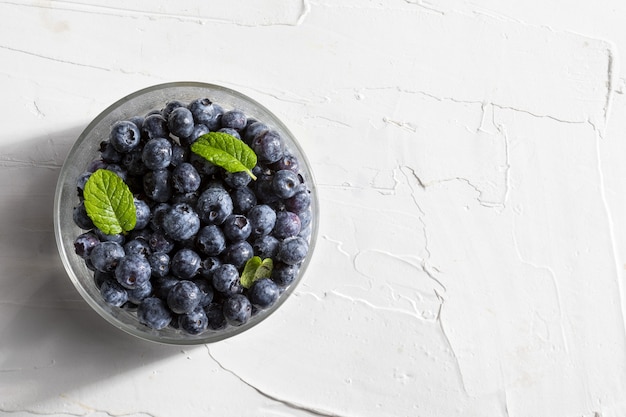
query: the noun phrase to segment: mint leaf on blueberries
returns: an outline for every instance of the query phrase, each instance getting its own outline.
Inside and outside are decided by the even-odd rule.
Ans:
[[[106,234],[111,235],[129,231],[135,227],[136,221],[136,210],[132,193],[125,182],[116,174],[109,170],[103,169],[99,169],[90,176],[85,185],[83,194],[85,207],[88,215],[96,227]]]
[[[240,281],[243,287],[250,288],[255,281],[264,278],[270,278],[273,267],[273,262],[271,258],[266,258],[262,260],[259,256],[254,256],[246,262]]]
[[[255,166],[257,162],[257,157],[253,150],[242,141],[231,135],[221,132],[210,132],[199,137],[191,146],[191,150],[196,154],[203,157],[210,162],[223,168],[232,173],[237,172],[245,171],[252,179],[256,180],[256,176],[251,171]]]

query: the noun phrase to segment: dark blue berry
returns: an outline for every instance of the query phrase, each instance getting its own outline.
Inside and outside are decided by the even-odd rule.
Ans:
[[[277,171],[282,170],[289,170],[296,173],[299,173],[299,162],[297,157],[285,151],[282,158],[268,166],[273,170]]]
[[[237,294],[228,298],[223,305],[223,312],[227,322],[234,326],[239,326],[245,324],[250,319],[252,311],[252,306],[249,299],[245,296],[241,294]]]
[[[278,286],[283,287],[287,287],[294,281],[297,276],[300,266],[299,264],[295,264],[291,265],[280,262],[275,262],[271,274],[271,278]]]
[[[156,296],[164,300],[166,299],[170,291],[180,280],[172,275],[167,275],[163,276],[157,276],[152,279],[153,291]]]
[[[144,137],[148,140],[156,138],[167,138],[169,135],[169,131],[166,120],[161,114],[157,113],[153,113],[145,117],[141,131]]]
[[[251,145],[253,141],[256,137],[261,135],[270,130],[268,126],[262,122],[254,121],[256,122],[249,123],[245,129],[242,139],[246,144]]]
[[[226,247],[226,239],[222,230],[217,225],[210,225],[201,228],[196,237],[196,245],[199,251],[205,255],[212,256],[220,255]]]
[[[240,134],[237,130],[230,128],[222,128],[217,132],[225,133],[236,138],[236,139],[241,140],[241,138]]]
[[[224,111],[222,107],[207,98],[201,98],[191,102],[188,107],[191,112],[196,123],[204,124],[212,131],[218,130],[220,126],[220,120]]]
[[[245,240],[250,236],[252,228],[249,222],[245,216],[240,214],[232,214],[226,218],[222,225],[222,229],[225,237],[228,241],[235,242]]]
[[[256,136],[252,141],[250,146],[257,156],[258,160],[265,163],[272,163],[277,161],[283,157],[284,145],[281,137],[278,131],[270,130],[268,131]]]
[[[134,116],[129,118],[129,121],[135,125],[141,133],[144,121],[144,117],[140,116]]]
[[[176,314],[183,314],[191,312],[199,305],[201,298],[201,294],[199,289],[196,284],[188,280],[181,280],[174,285],[168,293],[167,300],[168,307]]]
[[[116,268],[120,259],[122,259],[125,255],[124,249],[120,244],[115,242],[105,241],[95,246],[92,250],[89,257],[95,269],[107,273],[113,272]]]
[[[168,119],[168,127],[171,133],[176,136],[180,138],[189,137],[192,133],[194,129],[194,121],[193,116],[190,110],[185,107],[177,107],[170,112]]]
[[[241,293],[243,289],[241,285],[239,273],[236,267],[231,264],[222,264],[215,269],[211,281],[214,289],[226,295],[231,295]]]
[[[208,319],[204,310],[202,307],[198,306],[191,312],[180,315],[178,320],[179,328],[188,334],[195,335],[199,334],[203,332],[207,329],[208,323]]]
[[[166,103],[164,107],[160,112],[160,113],[163,117],[165,120],[169,120],[170,115],[173,110],[180,107],[185,107],[188,105],[187,104],[179,100],[171,100],[167,102]]]
[[[174,249],[175,245],[174,241],[168,237],[162,232],[158,231],[154,231],[150,236],[148,242],[153,253],[154,252],[170,253]]]
[[[165,231],[166,235],[177,241],[183,241],[192,238],[200,230],[200,219],[198,215],[190,205],[183,203],[177,203],[171,207],[169,211],[166,212],[163,218],[163,230]]]
[[[272,231],[273,235],[280,239],[283,239],[292,236],[297,236],[300,232],[301,228],[301,224],[300,219],[297,214],[287,211],[283,211],[276,213],[276,220],[275,225]]]
[[[162,277],[166,276],[169,272],[170,266],[170,258],[167,253],[159,252],[155,252],[148,255],[147,259],[150,265],[152,277]]]
[[[128,289],[133,289],[143,285],[150,279],[151,273],[150,265],[146,258],[141,255],[129,254],[120,259],[115,270],[115,276],[117,281],[124,287]]]
[[[214,293],[212,285],[207,279],[201,278],[197,278],[192,280],[198,287],[200,291],[201,295],[201,299],[199,305],[201,307],[205,307],[209,305],[213,301]]]
[[[251,245],[246,241],[240,241],[231,244],[227,247],[223,253],[223,259],[225,263],[234,265],[238,269],[243,267],[248,260],[253,257],[253,249]]]
[[[247,118],[245,114],[239,110],[235,109],[228,111],[224,112],[221,119],[221,124],[222,128],[230,128],[236,130],[241,130],[245,128],[247,123]]]
[[[189,148],[180,145],[173,142],[172,147],[172,156],[171,160],[170,165],[175,167],[179,165],[184,162],[187,162],[189,158]]]
[[[212,279],[213,274],[216,269],[222,264],[218,257],[210,256],[209,257],[202,259],[200,269],[200,273],[199,271],[201,277],[209,280]]]
[[[185,146],[189,146],[196,141],[200,137],[210,132],[209,128],[203,124],[195,124],[190,135],[180,138],[181,145]]]
[[[180,279],[189,279],[195,276],[199,271],[201,260],[200,256],[194,251],[187,248],[183,248],[175,253],[171,260],[170,272]]]
[[[126,169],[120,165],[112,163],[113,164],[108,164],[105,169],[110,171],[114,173],[124,181],[126,181],[128,177],[128,173]]]
[[[309,208],[311,203],[311,198],[309,190],[304,189],[297,192],[291,197],[284,201],[285,208],[289,211],[299,214],[303,212]]]
[[[247,187],[242,188],[237,188],[231,191],[230,193],[233,204],[233,212],[239,214],[247,214],[248,211],[257,204],[257,200],[255,195],[253,191]]]
[[[147,241],[143,239],[131,239],[126,242],[123,247],[126,255],[140,255],[146,257],[151,253],[151,249]]]
[[[111,280],[105,280],[102,284],[100,288],[100,293],[104,301],[108,304],[112,306],[119,307],[123,306],[128,300],[128,295],[126,289],[121,286],[120,284],[115,281]]]
[[[280,293],[280,289],[275,282],[268,278],[261,278],[263,279],[256,280],[250,288],[248,296],[252,305],[259,309],[266,309],[275,303],[279,297]]]
[[[100,149],[99,147],[100,156],[104,162],[108,163],[120,163],[123,158],[122,154],[116,150],[113,146],[110,141],[106,140],[100,143]],[[105,167],[100,167],[103,168]]]
[[[160,298],[152,297],[148,297],[143,300],[137,309],[137,315],[139,322],[153,329],[158,330],[162,329],[168,326],[172,319],[172,314],[165,304]]]
[[[136,176],[144,175],[147,170],[142,158],[143,148],[139,149],[136,149],[125,154],[124,155],[121,162],[123,167],[124,167],[129,175]]]
[[[279,244],[279,240],[275,237],[271,235],[267,235],[259,238],[254,241],[252,245],[255,256],[259,256],[263,259],[268,258],[274,258],[278,251]]]
[[[205,312],[208,320],[208,328],[212,330],[220,330],[225,328],[228,324],[224,316],[223,309],[223,304],[214,302],[205,308]]]
[[[74,245],[75,253],[79,256],[84,259],[88,259],[93,248],[99,244],[100,244],[100,241],[96,234],[92,232],[86,232],[79,235],[74,241]]]
[[[111,234],[113,235],[106,234],[99,229],[95,228],[94,232],[98,237],[101,242],[114,242],[124,246],[126,239],[125,235],[121,233],[117,234]]]
[[[270,233],[274,227],[276,222],[277,214],[270,206],[261,204],[253,207],[248,211],[247,216],[251,226],[251,237],[255,239],[266,235]]]
[[[151,218],[149,224],[150,228],[155,231],[163,231],[163,220],[166,213],[171,209],[171,205],[168,203],[158,203],[153,207],[152,212]]]
[[[196,168],[198,172],[206,176],[211,176],[216,174],[220,171],[220,167],[210,162],[204,158],[192,152],[189,156],[189,162]]]
[[[129,121],[119,121],[114,123],[110,131],[109,140],[111,144],[118,152],[123,153],[129,152],[139,145],[141,139],[141,135],[139,130],[135,124]]]
[[[199,189],[201,182],[201,176],[193,165],[187,162],[183,162],[175,167],[172,174],[172,184],[175,190],[180,193],[191,193],[196,191]]]
[[[145,228],[149,224],[151,217],[151,210],[149,206],[145,201],[135,198],[134,200],[136,215],[136,220],[135,229],[141,229]]]
[[[293,197],[298,190],[298,186],[300,185],[300,181],[298,175],[292,171],[288,170],[280,170],[275,173],[272,180],[272,187],[273,191],[279,198],[283,199],[287,199]]]
[[[170,171],[166,169],[150,171],[144,175],[143,182],[144,190],[147,196],[156,202],[166,202],[172,197],[172,189],[170,175]]]
[[[165,138],[153,138],[148,141],[143,148],[142,155],[142,160],[146,168],[153,170],[158,170],[167,168],[170,164],[172,157],[172,146],[171,141]]]
[[[208,224],[221,224],[233,211],[233,202],[228,192],[222,188],[216,187],[207,189],[198,197],[197,210],[201,220]]]
[[[73,209],[73,220],[76,225],[80,228],[84,230],[89,230],[95,227],[92,220],[88,215],[84,203],[84,201],[80,201],[78,205]]]
[[[245,187],[250,183],[251,179],[250,175],[244,171],[234,173],[226,172],[224,177],[224,181],[229,187],[234,188],[241,188]]]
[[[138,304],[142,303],[140,302],[152,294],[152,286],[151,281],[147,281],[133,289],[127,289],[128,299],[131,303]]]
[[[301,263],[306,257],[308,250],[308,243],[305,239],[295,236],[297,237],[290,237],[282,241],[279,246],[279,250],[277,254],[277,259],[286,264],[293,265]]]

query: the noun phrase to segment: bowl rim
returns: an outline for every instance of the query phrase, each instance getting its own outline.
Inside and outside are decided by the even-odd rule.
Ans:
[[[258,325],[276,312],[279,308],[293,293],[305,274],[311,261],[317,241],[320,218],[317,186],[311,164],[300,143],[292,132],[279,117],[258,101],[234,89],[218,84],[195,81],[177,81],[151,85],[127,94],[102,110],[83,130],[70,149],[62,165],[57,181],[53,206],[53,219],[56,245],[67,275],[81,296],[90,306],[94,310],[110,324],[128,334],[149,342],[168,345],[197,345],[217,342],[237,335]],[[137,326],[130,326],[103,308],[102,302],[93,298],[83,286],[69,258],[77,256],[65,245],[63,238],[63,225],[61,221],[62,194],[67,184],[68,171],[73,157],[81,147],[94,129],[108,116],[124,104],[150,93],[178,88],[201,89],[209,94],[214,91],[219,91],[258,108],[272,119],[270,124],[287,134],[290,148],[294,148],[306,172],[308,187],[311,191],[311,231],[307,256],[300,266],[297,278],[287,287],[273,306],[259,314],[258,318],[240,326],[228,326],[226,330],[208,331],[196,336],[187,335],[183,338],[166,337],[137,322]],[[138,325],[145,327],[145,331],[139,329]],[[119,314],[128,314],[120,310]]]

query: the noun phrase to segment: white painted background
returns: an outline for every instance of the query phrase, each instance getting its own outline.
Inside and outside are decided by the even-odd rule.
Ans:
[[[603,417],[626,416],[626,283],[626,70],[621,67],[626,44],[626,3],[619,0],[590,1],[402,0],[370,1],[363,0],[67,1],[12,1],[0,1],[0,396],[0,416],[246,416]],[[206,81],[235,88],[265,104],[298,136],[313,166],[318,181],[322,218],[315,258],[295,296],[263,324],[228,341],[185,349],[141,342],[116,330],[88,308],[66,277],[54,243],[51,213],[55,183],[68,149],[91,119],[115,100],[139,88],[176,80]]]

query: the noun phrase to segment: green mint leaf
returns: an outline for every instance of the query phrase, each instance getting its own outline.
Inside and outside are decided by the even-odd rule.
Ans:
[[[262,260],[259,256],[254,256],[247,261],[240,279],[242,286],[249,289],[255,281],[262,278],[270,278],[273,267],[273,262],[271,258],[266,258]]]
[[[129,231],[135,227],[136,221],[136,209],[132,193],[125,182],[114,172],[104,169],[99,169],[90,176],[84,187],[84,202],[87,213],[96,227],[106,234],[111,235]]]
[[[251,171],[255,166],[257,162],[257,157],[253,150],[242,141],[231,135],[221,132],[210,132],[199,137],[191,146],[191,150],[196,154],[203,157],[210,162],[223,168],[232,173],[237,172],[245,171],[252,179],[256,180],[256,176]]]
[[[258,268],[261,266],[262,262],[261,258],[258,256],[254,256],[248,260],[245,265],[240,279],[241,285],[245,288],[250,288],[254,280],[255,274]]]

